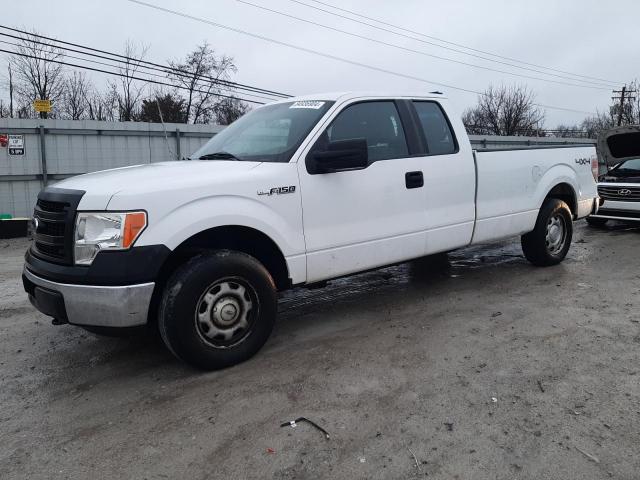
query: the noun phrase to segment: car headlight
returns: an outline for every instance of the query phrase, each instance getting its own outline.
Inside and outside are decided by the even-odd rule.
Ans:
[[[79,212],[76,217],[74,258],[77,265],[90,265],[99,251],[104,250],[124,250],[130,248],[147,224],[146,212]]]

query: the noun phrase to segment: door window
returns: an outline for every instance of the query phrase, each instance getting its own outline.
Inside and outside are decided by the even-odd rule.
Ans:
[[[457,145],[448,121],[439,105],[435,102],[419,101],[414,101],[413,103],[419,118],[420,122],[427,144],[427,155],[434,155],[452,154],[457,152]]]
[[[349,106],[338,115],[316,143],[313,150],[318,151],[326,150],[328,143],[342,140],[365,139],[367,144],[369,162],[406,157],[408,156],[408,150],[404,132],[399,114],[393,101],[360,102]]]

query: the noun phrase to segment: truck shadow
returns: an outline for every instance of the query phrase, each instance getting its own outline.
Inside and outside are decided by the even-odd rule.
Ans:
[[[505,242],[500,244],[475,246],[448,253],[444,253],[421,258],[405,263],[331,281],[323,289],[314,289],[298,288],[283,294],[279,302],[279,318],[276,335],[286,335],[290,329],[296,329],[295,324],[303,324],[302,328],[314,323],[323,321],[318,312],[331,312],[332,317],[340,317],[359,309],[375,310],[375,305],[383,305],[403,299],[408,302],[431,295],[445,295],[449,291],[452,282],[459,282],[461,278],[472,275],[484,276],[483,270],[493,270],[507,264],[528,265],[517,242]]]
[[[485,277],[484,269],[500,268],[505,264],[526,264],[517,244],[513,243],[472,247],[451,253],[431,256],[405,263],[331,281],[326,287],[319,289],[297,288],[282,294],[278,302],[279,316],[274,333],[263,350],[250,362],[259,361],[259,357],[299,335],[319,336],[332,334],[346,327],[342,319],[356,313],[369,316],[378,311],[376,307],[399,301],[407,304],[430,295],[446,295],[452,282],[458,282],[473,271],[475,276]],[[76,383],[74,390],[82,390],[82,385],[90,385],[110,379],[121,382],[155,374],[164,380],[197,376],[203,373],[180,362],[167,350],[158,335],[141,335],[125,339],[101,337],[75,328],[63,327],[65,336],[59,342],[65,346],[56,353],[62,384]],[[74,368],[66,369],[65,365],[90,367],[89,374],[82,374],[80,378],[73,379]],[[241,365],[232,368],[243,370]]]

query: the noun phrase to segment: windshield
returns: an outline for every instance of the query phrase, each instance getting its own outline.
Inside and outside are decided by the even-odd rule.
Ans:
[[[216,159],[269,162],[288,162],[303,140],[319,120],[334,102],[324,101],[295,101],[264,106],[248,113],[217,134],[189,158],[193,159],[214,160]]]
[[[611,168],[610,174],[615,175],[628,175],[626,174],[640,175],[640,158],[634,159],[627,160],[617,165],[612,169]]]

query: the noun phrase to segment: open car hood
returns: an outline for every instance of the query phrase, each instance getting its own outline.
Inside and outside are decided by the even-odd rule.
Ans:
[[[610,168],[623,161],[631,159],[640,158],[640,125],[630,126],[618,127],[604,131],[598,136],[597,149],[600,161]]]

